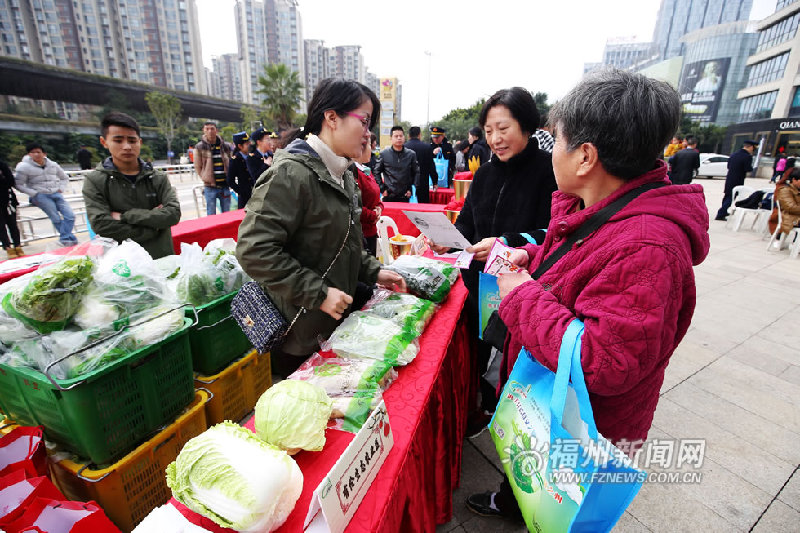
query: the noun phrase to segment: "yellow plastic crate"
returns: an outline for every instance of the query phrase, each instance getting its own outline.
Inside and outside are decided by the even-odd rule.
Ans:
[[[69,499],[83,501],[94,500],[103,508],[110,519],[124,531],[130,531],[155,508],[168,502],[172,494],[166,483],[165,470],[168,464],[174,461],[186,442],[207,429],[205,406],[213,395],[203,390],[196,390],[193,403],[171,424],[116,463],[106,468],[98,468],[91,464],[62,460],[51,464],[51,472],[56,484]]]
[[[6,417],[0,415],[0,435],[6,435],[18,426],[14,421]]]
[[[272,384],[270,358],[270,353],[259,353],[255,350],[251,350],[246,355],[230,364],[227,368],[214,376],[195,375],[195,387],[208,389],[214,396],[208,403],[206,409],[207,420],[210,426],[226,420],[237,422],[253,409],[258,399]]]

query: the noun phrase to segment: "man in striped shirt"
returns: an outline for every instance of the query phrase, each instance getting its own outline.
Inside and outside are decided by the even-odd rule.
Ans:
[[[217,128],[215,122],[205,122],[203,129],[203,136],[201,141],[195,145],[194,166],[204,185],[204,196],[206,201],[207,215],[216,214],[217,199],[219,201],[221,212],[227,212],[230,208],[231,193],[227,183],[226,177],[231,155],[231,147],[223,141],[217,133]]]

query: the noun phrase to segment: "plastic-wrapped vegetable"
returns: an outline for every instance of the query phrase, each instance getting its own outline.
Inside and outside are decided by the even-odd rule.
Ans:
[[[394,366],[403,366],[413,361],[419,350],[415,332],[388,319],[378,316],[367,311],[356,311],[347,317],[336,329],[322,346],[322,349],[334,352],[340,357],[360,359],[372,359],[386,362]]]
[[[451,264],[420,256],[402,255],[387,268],[398,273],[405,279],[409,292],[428,300],[439,303],[445,299],[459,275],[459,270]]]
[[[176,277],[177,283],[176,292],[180,301],[197,306],[203,305],[241,288],[244,283],[249,280],[239,264],[233,252],[222,246],[209,246],[205,252],[195,243],[191,244],[181,243],[180,270]]]
[[[68,321],[80,306],[82,298],[87,291],[92,280],[93,261],[88,257],[70,257],[38,271],[21,290],[8,293],[3,299],[2,304],[4,310],[11,316],[20,320],[41,333],[47,333],[63,329]]]
[[[94,278],[95,285],[99,293],[107,303],[116,306],[121,317],[127,317],[153,307],[161,303],[165,296],[166,277],[146,250],[135,241],[127,240],[109,251],[97,262]]]
[[[386,389],[397,376],[397,372],[387,363],[380,361],[335,358],[325,358],[316,352],[287,379],[304,381],[321,387],[333,401],[331,418],[341,419],[341,423],[336,425],[340,429],[356,432],[364,423],[373,409],[379,404],[382,398],[381,391]]]
[[[326,358],[316,352],[307,360],[292,374],[288,378],[307,382],[319,386],[331,397],[345,396],[352,395],[364,389],[387,388],[397,376],[397,372],[388,363],[381,361],[350,359],[334,357]]]
[[[411,294],[394,292],[384,289],[378,289],[367,303],[363,310],[391,320],[408,330],[414,332],[417,337],[421,335],[436,310],[436,305],[430,301],[419,298]]]

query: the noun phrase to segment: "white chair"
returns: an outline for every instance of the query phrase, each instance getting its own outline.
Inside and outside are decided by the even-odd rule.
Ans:
[[[738,211],[743,208],[736,207],[736,202],[742,199],[749,197],[756,190],[751,187],[743,185],[739,186],[735,186],[732,191],[732,197],[730,206],[728,209],[728,218],[726,223],[726,227],[731,221],[738,222],[741,226],[741,219],[739,219]],[[738,228],[735,226],[735,232]]]
[[[768,210],[759,208],[749,208],[737,207],[732,203],[736,209],[733,213],[734,219],[733,231],[739,231],[747,214],[753,214],[753,219],[750,226],[750,230],[756,229],[757,224],[759,232],[763,232],[768,234],[767,222],[771,213],[772,209]],[[766,187],[757,190],[762,192],[764,196],[774,191],[774,187]],[[745,199],[757,191],[755,190],[745,195],[740,192],[739,197]],[[774,203],[774,195],[773,200]]]
[[[390,243],[387,228],[392,228],[395,236],[400,233],[395,222],[391,217],[386,216],[382,216],[377,220],[378,240],[378,252],[379,258],[384,265],[389,265],[393,262]]]
[[[782,214],[779,203],[777,211],[778,216],[777,225],[775,230],[772,234],[769,242],[767,247],[767,251],[778,250],[782,250],[787,236],[781,232],[782,218]],[[777,242],[777,248],[772,246]]]
[[[794,228],[790,233],[786,240],[791,242],[790,249],[790,258],[795,259],[800,255],[800,228]]]

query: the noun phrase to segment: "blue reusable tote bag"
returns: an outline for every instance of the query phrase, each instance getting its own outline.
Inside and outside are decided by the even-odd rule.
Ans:
[[[527,526],[532,531],[563,532],[591,532],[610,531],[638,492],[646,476],[645,472],[635,468],[629,458],[597,432],[582,370],[580,357],[583,323],[576,319],[568,327],[562,340],[557,373],[539,364],[525,348],[520,352],[489,427],[491,435]]]
[[[436,170],[438,177],[438,187],[442,187],[444,188],[448,187],[448,172],[449,168],[448,166],[449,162],[443,155],[441,150],[434,158],[434,162]]]

